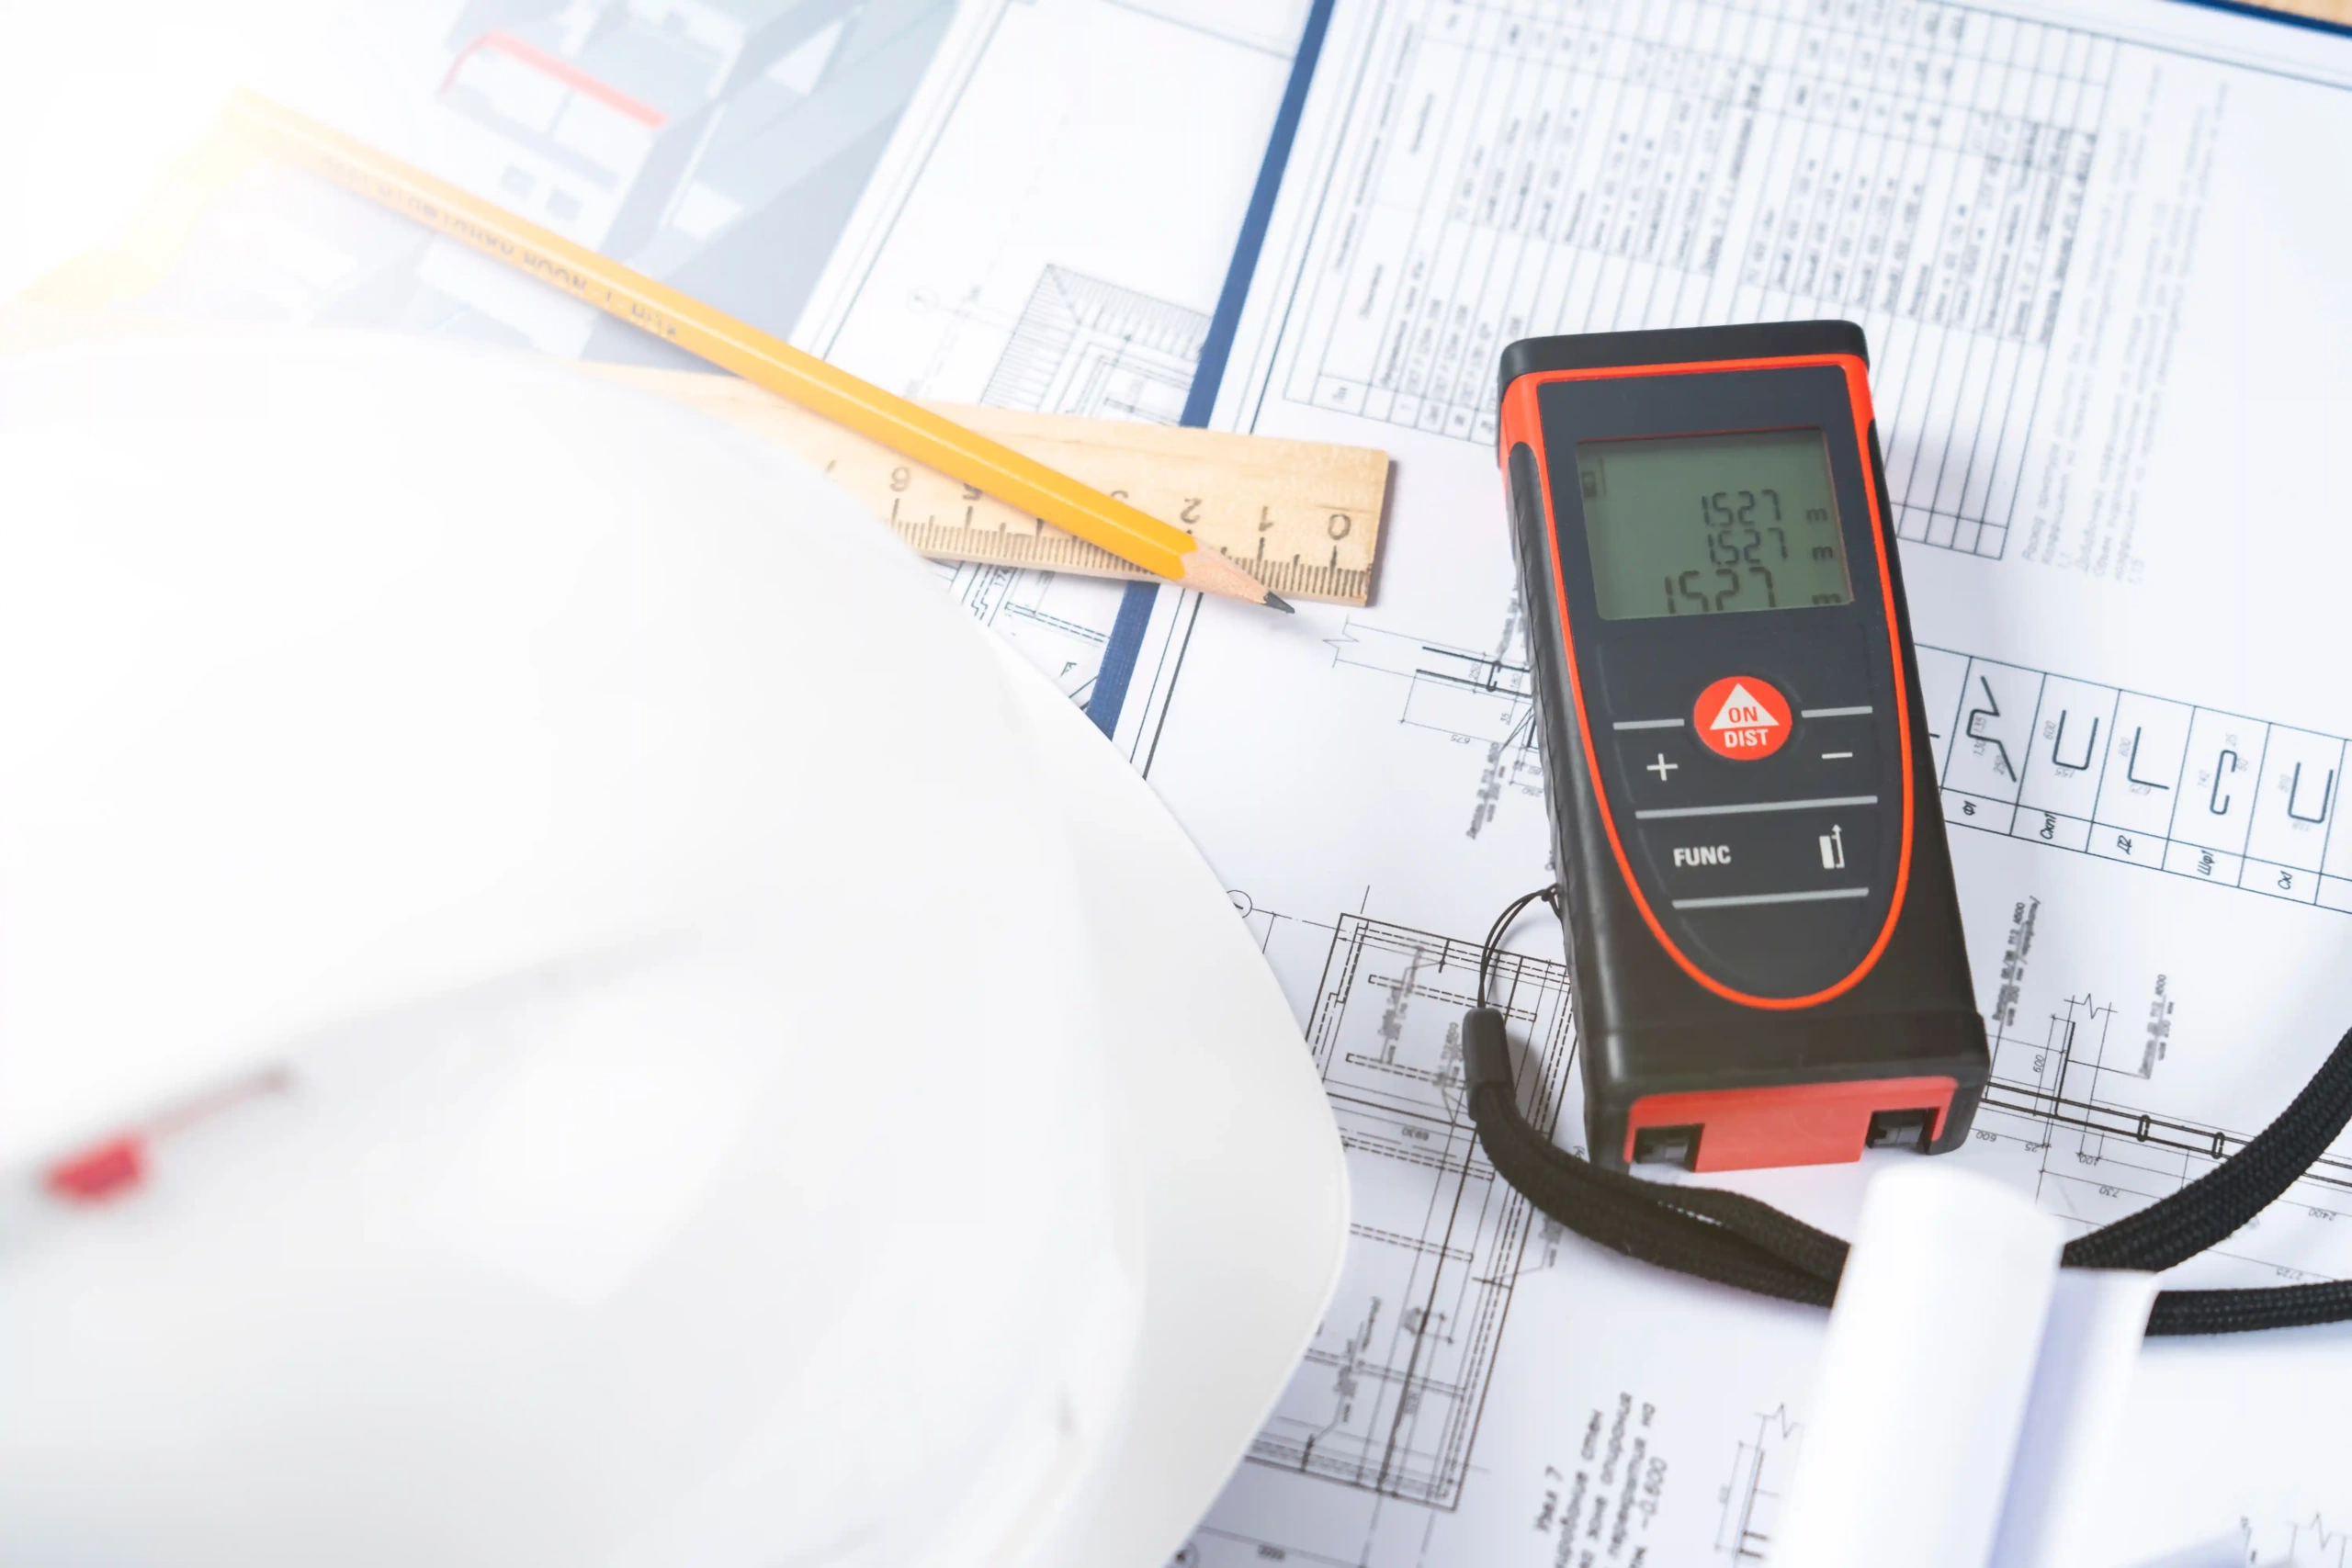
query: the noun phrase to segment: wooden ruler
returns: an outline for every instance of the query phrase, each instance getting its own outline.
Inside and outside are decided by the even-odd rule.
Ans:
[[[1281,596],[1362,606],[1368,598],[1385,497],[1389,457],[1381,450],[940,402],[939,412],[1193,534]],[[723,375],[582,364],[587,373],[681,402],[785,446],[823,470],[927,557],[1139,581],[1159,581],[1106,551],[743,380]]]

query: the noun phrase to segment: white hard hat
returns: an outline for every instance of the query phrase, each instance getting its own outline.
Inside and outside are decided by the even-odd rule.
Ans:
[[[1068,704],[949,604],[899,543],[805,466],[651,399],[499,355],[385,340],[252,338],[113,343],[0,360],[0,1560],[156,1563],[1157,1563],[1205,1506],[1303,1349],[1338,1269],[1346,1201],[1336,1134],[1286,1004],[1213,876],[1132,772]]]

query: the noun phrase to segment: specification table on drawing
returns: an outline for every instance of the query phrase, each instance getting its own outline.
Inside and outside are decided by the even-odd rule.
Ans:
[[[2352,832],[2339,839],[2332,830],[2346,741],[2340,738],[1921,645],[1917,651],[1947,821],[2352,913]]]
[[[1499,348],[1521,336],[1815,316],[1857,320],[1868,333],[1901,536],[1996,558],[2004,553],[2116,60],[2113,40],[1957,6],[1905,0],[1401,0],[1388,7],[1351,105],[1341,164],[1318,215],[1303,292],[1306,321],[1286,394],[1295,400],[1479,442],[1495,438],[1493,368]]]

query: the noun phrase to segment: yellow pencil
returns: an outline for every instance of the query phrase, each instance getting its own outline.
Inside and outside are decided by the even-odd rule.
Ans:
[[[259,133],[266,144],[317,173],[807,408],[1186,587],[1288,611],[1291,607],[1217,551],[1201,548],[1182,530],[866,381],[270,99],[241,90],[230,99],[224,116],[231,128]]]

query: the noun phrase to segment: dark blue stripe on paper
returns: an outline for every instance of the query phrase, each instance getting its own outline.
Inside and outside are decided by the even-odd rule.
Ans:
[[[1191,387],[1181,423],[1194,428],[1205,427],[1215,404],[1281,186],[1336,0],[1313,0],[1282,102]],[[1107,736],[1114,736],[1159,584],[1140,581],[1126,588],[1087,709],[1088,717]]]

